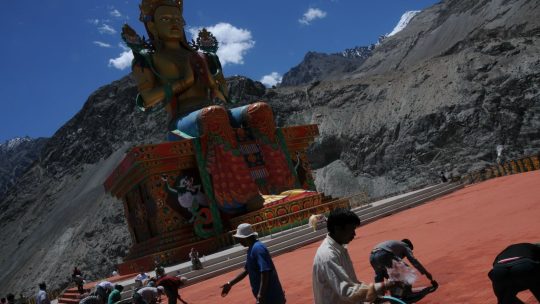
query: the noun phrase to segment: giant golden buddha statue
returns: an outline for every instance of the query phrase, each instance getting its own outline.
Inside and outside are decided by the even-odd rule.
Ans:
[[[282,139],[276,131],[272,110],[266,103],[259,102],[229,110],[220,105],[228,102],[227,87],[216,52],[217,48],[217,40],[206,30],[201,31],[196,43],[188,43],[184,32],[183,3],[179,0],[142,0],[140,20],[144,23],[149,39],[141,39],[128,25],[124,26],[122,36],[134,54],[132,73],[137,83],[139,92],[137,103],[143,110],[164,104],[169,115],[168,131],[170,140],[193,139],[201,176],[207,194],[213,194],[211,198],[224,213],[236,214],[260,208],[263,202],[261,194],[274,194],[296,187],[298,182]],[[237,141],[246,137],[251,137],[258,152],[244,151]]]

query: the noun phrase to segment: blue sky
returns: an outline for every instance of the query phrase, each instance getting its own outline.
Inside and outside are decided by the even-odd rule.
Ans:
[[[0,49],[2,64],[0,75],[0,143],[17,136],[49,137],[82,108],[89,95],[100,87],[129,74],[129,60],[121,43],[120,32],[122,24],[127,22],[141,34],[146,34],[138,18],[138,0],[39,0],[17,0],[4,3],[0,23],[3,45]],[[221,41],[220,57],[223,63],[226,76],[243,75],[255,80],[278,78],[300,62],[308,51],[332,53],[356,46],[368,45],[375,42],[379,35],[391,32],[406,11],[421,10],[439,1],[431,0],[379,0],[375,1],[359,0],[278,0],[269,2],[241,0],[224,1],[212,0],[185,0],[184,11],[188,34],[201,27],[208,27]]]

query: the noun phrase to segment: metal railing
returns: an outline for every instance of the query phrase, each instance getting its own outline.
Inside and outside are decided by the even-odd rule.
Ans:
[[[490,179],[515,174],[533,171],[540,169],[540,154],[534,154],[532,155],[526,156],[499,164],[487,166],[481,169],[470,172],[458,178],[463,184],[471,184],[476,183]]]

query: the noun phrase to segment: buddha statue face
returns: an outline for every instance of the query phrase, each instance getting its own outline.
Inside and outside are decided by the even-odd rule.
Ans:
[[[179,41],[184,39],[184,21],[180,11],[177,7],[167,6],[160,6],[155,10],[154,14],[153,21],[148,23],[148,28],[156,38],[162,41]]]

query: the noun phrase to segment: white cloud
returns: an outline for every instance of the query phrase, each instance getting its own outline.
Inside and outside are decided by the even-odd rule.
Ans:
[[[125,50],[116,58],[109,59],[109,63],[108,65],[109,67],[113,67],[120,70],[123,70],[131,66],[131,65],[133,58],[133,54],[131,50]]]
[[[107,48],[111,48],[111,45],[107,43],[99,41],[93,41],[93,43],[100,47]]]
[[[117,31],[113,28],[110,26],[106,24],[104,24],[98,28],[98,31],[102,34],[108,34],[112,35],[117,33]]]
[[[111,16],[118,18],[122,17],[122,15],[117,9],[113,9],[109,12]]]
[[[87,22],[94,25],[98,25],[100,21],[98,20],[100,19],[88,19]]]
[[[275,72],[272,72],[271,74],[263,76],[260,81],[262,83],[267,87],[271,87],[279,83],[281,83],[282,79],[282,77],[279,73]]]
[[[220,23],[206,28],[215,36],[219,43],[219,48],[217,53],[223,66],[230,64],[244,64],[244,57],[249,49],[253,48],[255,44],[250,31],[246,29],[240,29],[228,23]],[[198,33],[201,28],[189,28],[190,34],[196,39]]]
[[[304,14],[302,18],[298,20],[300,24],[309,25],[313,20],[317,19],[320,19],[325,18],[327,14],[326,12],[316,8],[309,8]]]

